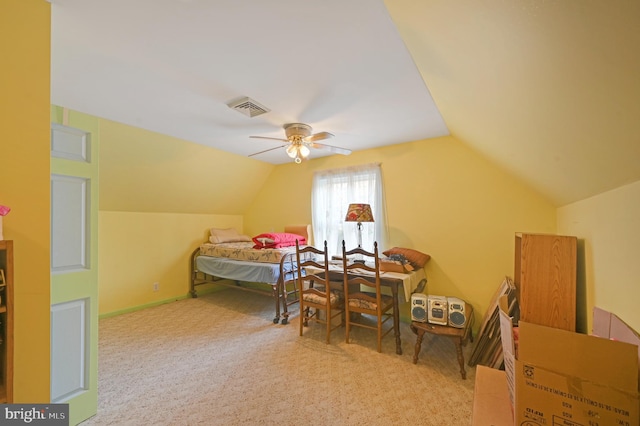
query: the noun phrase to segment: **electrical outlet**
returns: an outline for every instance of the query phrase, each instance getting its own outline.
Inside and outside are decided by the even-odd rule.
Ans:
[[[155,292],[159,291],[159,289],[160,283],[158,282],[154,282],[153,285],[153,291]]]

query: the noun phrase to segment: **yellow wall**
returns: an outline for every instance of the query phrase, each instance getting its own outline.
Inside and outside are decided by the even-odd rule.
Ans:
[[[99,282],[100,290],[99,311],[101,315],[116,313],[138,307],[185,297],[189,289],[189,257],[193,250],[208,238],[208,229],[212,227],[226,228],[230,226],[242,231],[242,217],[232,215],[156,213],[100,211],[99,216]],[[159,291],[153,292],[153,285],[156,281],[160,284]]]
[[[185,297],[189,289],[189,256],[194,249],[208,238],[208,229],[212,227],[236,227],[239,231],[243,231],[243,213],[275,166],[249,158],[232,154],[154,132],[99,118],[101,135],[100,160],[99,271],[100,300],[99,305],[100,315],[108,315],[140,307]],[[160,282],[160,291],[153,292],[154,282]]]
[[[292,163],[279,166],[271,175],[245,215],[245,231],[250,235],[272,229],[281,229],[284,225],[294,223],[311,223],[311,188],[313,171],[359,164],[381,162],[385,188],[390,245],[415,248],[433,256],[426,267],[429,293],[460,297],[475,306],[477,326],[492,297],[505,275],[514,276],[514,233],[519,232],[555,233],[556,229],[556,210],[552,203],[473,151],[454,137],[443,137],[357,152],[347,156],[336,156],[314,159],[298,165]]]
[[[100,187],[100,210],[216,214],[242,214],[259,190],[260,186],[275,166],[250,158],[232,154],[198,144],[104,119],[100,119],[101,138],[100,157],[100,178],[105,184]]]
[[[12,211],[4,218],[4,238],[14,241],[15,318],[14,383],[14,403],[49,403],[50,362],[49,358],[50,262],[50,212],[49,138],[50,78],[49,74],[50,44],[50,4],[41,0],[3,0],[0,4],[0,51],[2,55],[0,71],[0,204],[11,206]]]
[[[608,310],[616,314],[636,330],[640,330],[640,311],[637,306],[640,299],[640,243],[640,181],[639,181],[558,209],[558,233],[577,236],[579,240],[579,265],[578,272],[580,297],[587,302],[585,315],[589,325],[584,331],[590,331],[592,327],[592,310],[594,306]]]
[[[381,162],[384,175],[391,245],[412,247],[430,254],[433,258],[427,266],[430,293],[462,297],[476,307],[477,316],[481,316],[504,276],[513,274],[513,241],[515,232],[556,232],[556,211],[550,202],[489,162],[452,137],[414,142],[358,152],[348,156],[336,156],[314,159],[299,165],[291,163],[269,168],[258,186],[253,184],[252,192],[236,191],[236,197],[248,205],[244,216],[143,211],[145,203],[157,202],[155,191],[164,185],[147,178],[166,171],[167,161],[142,161],[142,167],[120,160],[115,153],[123,151],[134,152],[139,160],[152,142],[140,142],[141,134],[157,140],[157,134],[106,121],[113,131],[102,131],[102,151],[108,146],[109,153],[101,157],[101,180],[106,191],[113,191],[113,175],[103,175],[102,170],[111,168],[131,182],[147,179],[149,187],[145,199],[135,205],[140,211],[120,212],[102,205],[100,215],[100,313],[103,315],[186,296],[188,286],[188,257],[192,250],[207,237],[207,228],[233,226],[250,235],[272,230],[281,230],[285,225],[311,223],[310,199],[313,171],[364,163]],[[179,152],[194,149],[192,144],[174,138],[162,137],[160,146],[179,157],[187,156]],[[220,180],[195,179],[189,174],[171,173],[185,186],[221,186]],[[117,184],[126,199],[136,191],[126,192],[123,182]],[[160,282],[160,292],[152,292],[153,282]],[[173,192],[162,199],[173,205]],[[221,180],[224,187],[235,185],[235,181]],[[220,214],[214,205],[210,212]],[[115,201],[105,203],[117,207]],[[254,162],[243,169],[248,171]]]

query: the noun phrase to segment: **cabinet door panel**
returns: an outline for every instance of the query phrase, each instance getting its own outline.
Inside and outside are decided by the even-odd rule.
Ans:
[[[577,241],[576,237],[566,236],[535,234],[518,234],[516,238],[515,283],[519,293],[520,319],[527,322],[571,331],[575,331],[576,315],[576,303]]]

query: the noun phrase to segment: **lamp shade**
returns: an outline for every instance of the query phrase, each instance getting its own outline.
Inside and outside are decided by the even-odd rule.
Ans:
[[[345,221],[350,222],[374,222],[371,208],[369,204],[350,204],[346,216]]]

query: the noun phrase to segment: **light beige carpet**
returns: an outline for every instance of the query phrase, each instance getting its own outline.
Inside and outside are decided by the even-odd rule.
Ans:
[[[273,314],[271,298],[234,289],[218,292],[101,320],[99,342],[98,414],[82,425],[418,425],[469,425],[471,420],[475,368],[466,366],[467,379],[462,381],[453,343],[448,338],[425,336],[418,365],[412,363],[415,339],[407,324],[402,324],[402,355],[396,355],[393,335],[385,336],[382,354],[375,351],[375,332],[363,329],[352,330],[352,343],[344,343],[344,329],[333,332],[331,345],[324,344],[324,328],[314,323],[299,337],[297,315],[286,325],[272,323]],[[465,356],[470,355],[471,345],[466,345]]]

